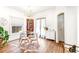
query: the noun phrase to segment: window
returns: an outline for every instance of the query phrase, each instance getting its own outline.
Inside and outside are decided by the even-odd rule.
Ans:
[[[44,29],[46,26],[46,17],[41,17],[43,18],[37,18],[36,21],[36,33],[38,33],[38,36],[42,38],[46,37],[45,36],[45,29]]]

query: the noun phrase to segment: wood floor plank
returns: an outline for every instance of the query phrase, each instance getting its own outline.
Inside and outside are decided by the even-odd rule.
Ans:
[[[64,43],[63,42],[57,43],[54,41],[46,39],[39,39],[39,44],[40,46],[38,50],[38,53],[64,53]],[[19,40],[16,40],[9,42],[7,46],[1,49],[0,48],[0,53],[23,53],[21,49],[19,47]]]

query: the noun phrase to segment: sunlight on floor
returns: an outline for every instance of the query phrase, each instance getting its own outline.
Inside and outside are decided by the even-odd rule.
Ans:
[[[47,51],[46,50],[46,44],[45,39],[39,39],[41,38],[38,39],[40,47],[39,50],[43,52]]]

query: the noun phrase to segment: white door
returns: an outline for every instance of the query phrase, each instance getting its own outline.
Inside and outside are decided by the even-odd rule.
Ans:
[[[43,18],[36,20],[36,32],[38,35],[38,37],[44,38],[45,36],[45,29],[44,29],[46,24],[45,20],[47,19],[41,19]]]
[[[44,38],[45,36],[45,29],[44,29],[46,25],[45,23],[45,19],[41,19],[41,37]]]
[[[58,40],[60,41],[64,41],[64,13],[60,14],[58,16]]]
[[[40,20],[36,20],[36,32],[38,35],[39,38],[41,34],[41,28],[40,30],[41,25],[40,24]]]

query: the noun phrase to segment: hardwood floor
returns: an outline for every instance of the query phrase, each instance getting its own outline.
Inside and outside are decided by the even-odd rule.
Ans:
[[[57,43],[55,43],[55,41],[43,39],[39,39],[39,44],[40,46],[37,52],[38,53],[64,53],[64,43],[63,42]],[[9,42],[7,46],[1,49],[0,48],[0,53],[23,53],[21,49],[19,47],[19,40],[18,39],[10,42]]]

